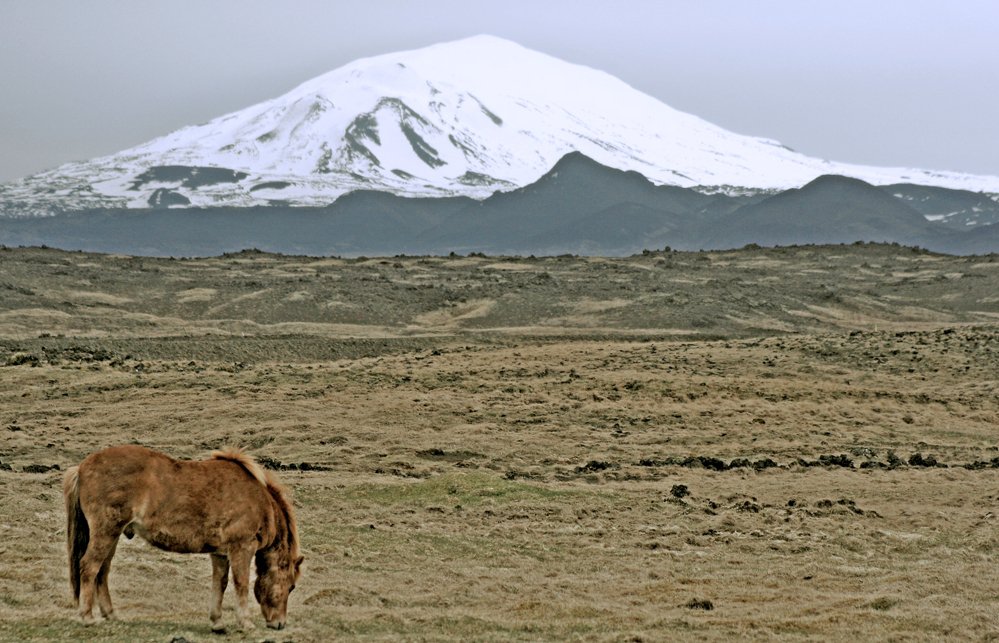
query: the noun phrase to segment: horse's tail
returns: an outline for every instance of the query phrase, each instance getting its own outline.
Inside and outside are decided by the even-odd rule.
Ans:
[[[67,547],[70,579],[74,600],[78,601],[80,592],[80,563],[89,543],[90,535],[89,525],[80,505],[79,494],[79,471],[77,466],[72,466],[66,472],[63,482],[63,492],[67,515]]]

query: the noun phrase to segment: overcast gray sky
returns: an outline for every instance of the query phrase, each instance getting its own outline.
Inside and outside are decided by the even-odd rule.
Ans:
[[[303,81],[355,59],[485,33],[503,37],[563,59],[601,69],[677,108],[739,133],[774,138],[805,154],[847,162],[999,174],[999,0],[336,0],[169,0],[4,0],[0,5],[0,181],[127,148],[168,132],[281,94]]]

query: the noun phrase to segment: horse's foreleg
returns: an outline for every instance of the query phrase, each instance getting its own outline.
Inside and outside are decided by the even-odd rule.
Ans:
[[[247,547],[232,549],[229,553],[229,561],[231,566],[233,582],[237,596],[238,608],[238,622],[241,630],[252,630],[254,626],[251,620],[248,598],[249,588],[250,564],[254,553]]]
[[[101,579],[101,573],[105,566],[110,566],[110,558],[114,552],[118,536],[112,536],[102,533],[92,533],[87,549],[80,562],[80,615],[84,623],[93,623],[93,617],[92,612],[95,593],[100,580],[104,581],[105,588],[98,590],[102,613],[105,607],[103,596],[99,595],[106,590],[106,575]],[[110,598],[108,594],[106,606],[110,612]]]
[[[228,584],[229,569],[230,565],[229,560],[226,556],[218,554],[211,554],[212,568],[213,572],[212,577],[212,597],[210,607],[210,618],[212,630],[216,632],[223,632],[225,628],[221,623],[223,595]]]
[[[109,576],[111,564],[119,540],[115,538],[104,562],[101,566],[96,578],[96,588],[97,600],[102,616],[106,619],[113,619],[114,615],[109,588]]]

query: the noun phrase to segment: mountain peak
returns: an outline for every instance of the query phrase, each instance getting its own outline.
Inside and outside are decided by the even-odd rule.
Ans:
[[[833,186],[873,187],[867,182],[857,178],[833,174],[824,174],[817,177],[805,185],[800,189],[808,189],[823,188]]]
[[[465,50],[480,54],[489,51],[495,52],[508,51],[531,51],[517,42],[487,33],[481,33],[475,35],[436,44],[423,48],[424,51],[444,50],[451,52],[458,50]]]
[[[885,211],[904,212],[915,216],[916,212],[890,194],[858,178],[836,175],[821,175],[795,191],[791,190],[775,196],[771,199],[789,201],[806,200],[812,203],[824,201],[840,209],[849,209],[852,202],[863,201],[865,208],[870,209],[872,203],[879,203]]]
[[[615,174],[639,185],[653,187],[652,183],[644,176],[637,172],[629,170],[622,170],[606,165],[595,160],[578,151],[573,151],[566,154],[556,162],[554,166],[535,183],[539,184],[546,181],[563,180],[570,176],[574,181],[588,181],[595,175],[599,175],[605,178],[609,175]]]

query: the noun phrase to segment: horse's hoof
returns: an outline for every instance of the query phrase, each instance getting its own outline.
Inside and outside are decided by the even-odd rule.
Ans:
[[[92,626],[97,622],[92,615],[88,615],[84,616],[81,615],[81,623],[86,626]]]
[[[226,629],[224,625],[220,623],[211,625],[211,630],[213,634],[218,634],[222,635],[226,634]]]

